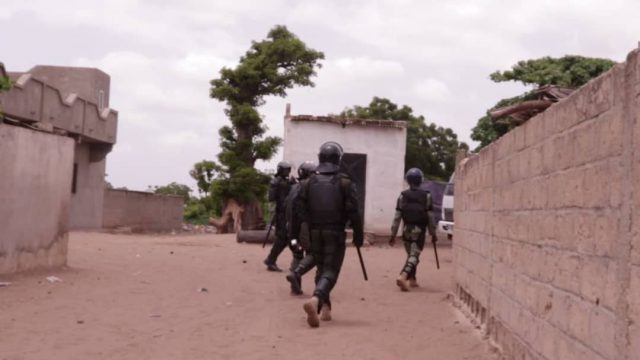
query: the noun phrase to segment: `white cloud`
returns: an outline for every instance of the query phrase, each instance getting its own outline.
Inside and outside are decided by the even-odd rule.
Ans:
[[[65,0],[2,0],[0,7],[0,30],[13,29],[11,21],[28,20],[31,37],[17,31],[15,36],[29,39],[28,50],[21,41],[1,45],[4,54],[12,54],[11,68],[27,69],[35,64],[40,46],[55,43],[57,65],[97,66],[111,75],[111,104],[120,115],[118,142],[108,161],[110,179],[114,184],[140,188],[174,181],[189,182],[188,170],[193,163],[204,158],[213,159],[218,152],[217,129],[228,121],[223,112],[224,105],[208,97],[209,80],[216,77],[221,66],[234,66],[253,40],[261,40],[273,24],[285,24],[310,46],[326,53],[326,59],[315,80],[317,87],[290,89],[288,98],[268,97],[266,105],[259,109],[270,129],[269,135],[282,135],[285,103],[292,102],[294,113],[324,114],[338,112],[347,106],[366,105],[374,95],[386,97],[399,104],[406,104],[431,121],[451,127],[466,141],[477,119],[499,99],[521,92],[523,87],[515,84],[496,84],[488,80],[488,74],[499,69],[506,69],[519,60],[549,55],[560,56],[568,53],[624,59],[628,51],[637,46],[640,23],[636,19],[640,2],[630,0],[588,1],[571,0],[563,1],[542,0],[537,2],[452,0],[439,2],[412,0],[310,0],[295,2],[286,0],[238,1],[216,0],[115,0],[107,1]],[[65,47],[72,34],[75,42]]]
[[[178,132],[166,133],[159,138],[158,142],[160,145],[173,146],[189,146],[198,145],[203,143],[206,141],[202,137],[202,135],[190,130],[183,130]]]
[[[100,68],[111,76],[111,93],[110,106],[119,111],[119,138],[115,149],[122,147],[127,151],[113,151],[108,162],[111,183],[142,189],[151,183],[151,179],[130,180],[130,162],[135,161],[149,166],[163,159],[177,159],[170,165],[184,167],[181,171],[162,172],[153,177],[153,184],[177,181],[189,184],[193,181],[188,177],[188,169],[194,163],[205,158],[213,159],[218,149],[217,129],[226,121],[221,104],[208,97],[209,79],[215,77],[218,69],[231,62],[207,53],[189,53],[182,57],[153,57],[130,51],[109,52],[99,59],[79,58],[72,65]]]
[[[9,8],[1,7],[0,5],[0,20],[5,20],[11,18],[11,17],[13,14],[10,10]]]
[[[452,95],[450,90],[448,86],[443,82],[439,80],[432,78],[428,78],[417,83],[413,87],[413,91],[416,96],[424,100],[428,101],[439,102],[443,102],[449,99]]]
[[[329,63],[329,66],[335,66],[339,71],[355,80],[362,79],[371,79],[388,78],[403,75],[404,69],[401,63],[394,61],[372,59],[368,57],[358,57],[354,58],[344,57]]]

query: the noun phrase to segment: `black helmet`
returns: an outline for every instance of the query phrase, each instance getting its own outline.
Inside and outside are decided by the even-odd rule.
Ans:
[[[405,178],[408,184],[412,187],[418,187],[422,184],[423,180],[423,173],[420,169],[416,168],[412,168],[407,171]]]
[[[339,169],[340,162],[343,152],[342,146],[335,142],[331,141],[323,144],[320,148],[318,156],[319,163],[320,163],[317,169],[318,172],[337,172]]]
[[[285,161],[282,161],[278,163],[277,167],[277,171],[276,175],[282,176],[285,177],[289,176],[291,169],[291,165],[289,162]]]
[[[300,180],[306,179],[307,178],[316,171],[316,164],[310,161],[304,161],[298,168],[298,175]]]

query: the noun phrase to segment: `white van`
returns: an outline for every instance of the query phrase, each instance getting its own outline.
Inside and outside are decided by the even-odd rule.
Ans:
[[[447,233],[447,238],[451,240],[453,236],[454,220],[454,177],[456,173],[452,174],[448,184],[446,185],[443,196],[442,205],[442,214],[441,219],[438,224],[438,229],[442,232]]]

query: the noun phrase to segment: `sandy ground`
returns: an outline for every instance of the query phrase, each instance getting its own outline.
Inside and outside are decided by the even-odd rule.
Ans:
[[[354,248],[349,248],[339,282],[333,293],[334,321],[322,323],[319,329],[308,328],[302,306],[305,297],[292,297],[283,273],[266,272],[261,262],[268,251],[257,245],[237,244],[233,235],[163,236],[132,236],[89,233],[72,233],[69,247],[69,267],[53,271],[0,277],[0,281],[11,281],[11,286],[0,288],[0,359],[344,359],[495,359],[478,332],[447,300],[452,275],[451,250],[443,247],[440,252],[442,269],[436,272],[431,247],[424,251],[418,277],[422,287],[416,291],[402,294],[395,285],[395,278],[404,260],[403,250],[398,246],[392,249],[373,247],[362,248],[370,279],[364,283]],[[312,292],[312,273],[302,280],[306,294]],[[279,261],[281,268],[289,264],[290,255],[287,249]],[[63,282],[50,283],[44,278],[51,275],[59,277]]]

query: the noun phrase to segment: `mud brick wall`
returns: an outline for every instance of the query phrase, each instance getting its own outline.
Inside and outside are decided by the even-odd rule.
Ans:
[[[626,62],[590,82],[573,94],[479,152],[458,163],[456,178],[456,223],[454,243],[456,295],[482,322],[491,339],[501,347],[507,358],[528,359],[638,359],[640,352],[640,51],[629,53]]]
[[[106,229],[125,227],[131,228],[134,232],[160,232],[176,230],[180,230],[182,226],[184,206],[184,198],[180,196],[166,195],[158,195],[150,193],[124,190],[109,189],[105,190],[104,199],[103,226]]]

